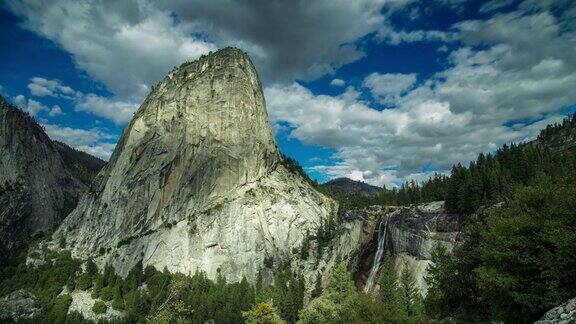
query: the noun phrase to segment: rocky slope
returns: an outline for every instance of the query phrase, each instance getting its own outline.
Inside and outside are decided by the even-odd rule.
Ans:
[[[144,266],[151,265],[161,270],[165,268],[172,272],[191,273],[202,269],[211,279],[221,274],[229,281],[239,281],[243,276],[253,281],[260,269],[269,274],[289,264],[295,269],[302,269],[308,281],[314,281],[317,269],[328,272],[338,255],[347,259],[356,247],[361,232],[354,222],[342,224],[326,253],[300,261],[302,243],[317,231],[320,224],[337,215],[337,204],[331,199],[319,193],[297,173],[288,171],[283,164],[271,131],[261,87],[255,68],[246,54],[237,49],[227,48],[173,70],[153,89],[126,129],[108,164],[98,176],[90,190],[54,235],[55,242],[63,239],[76,256],[94,257],[99,266],[109,262],[123,276],[141,259]]]
[[[545,313],[545,314],[542,318],[535,322],[535,324],[567,324],[576,322],[576,298],[573,298],[565,303],[554,308]]]
[[[72,175],[66,167],[56,147],[43,130],[30,116],[9,104],[0,95],[0,256],[5,255],[27,242],[36,234],[52,230],[75,206],[81,193],[85,190],[85,186]]]
[[[353,180],[348,178],[343,177],[334,179],[322,184],[322,187],[326,188],[332,192],[342,194],[349,194],[372,195],[381,191],[382,191],[382,188],[370,185],[364,182],[358,181]]]
[[[425,295],[427,291],[427,286],[424,280],[426,269],[430,261],[432,248],[438,243],[443,244],[450,252],[456,243],[461,227],[459,215],[446,212],[443,202],[433,202],[414,206],[377,206],[347,212],[354,217],[364,219],[363,234],[360,241],[361,251],[356,269],[355,278],[358,285],[364,289],[376,260],[375,256],[379,247],[378,240],[385,240],[381,246],[394,257],[396,270],[400,273],[403,267],[407,265],[414,272],[418,287],[421,293]],[[374,291],[378,290],[376,273],[375,283],[367,290]],[[380,226],[381,222],[387,226]]]
[[[59,141],[53,141],[56,147],[65,164],[66,168],[71,172],[73,176],[81,181],[86,185],[89,186],[95,177],[106,164],[106,162],[96,157],[84,152],[75,149]]]

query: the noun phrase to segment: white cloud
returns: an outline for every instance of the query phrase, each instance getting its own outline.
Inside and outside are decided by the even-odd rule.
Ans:
[[[203,40],[198,36],[193,36],[195,30],[191,24],[179,23],[170,12],[159,10],[146,1],[124,1],[120,2],[106,1],[100,2],[55,0],[48,2],[28,2],[10,1],[6,4],[14,13],[25,18],[24,25],[29,29],[61,45],[63,49],[72,54],[77,65],[97,80],[103,82],[109,90],[122,98],[136,98],[140,100],[149,91],[149,87],[160,79],[171,67],[216,49],[215,45]],[[34,90],[39,94],[49,95],[48,91],[39,88]]]
[[[417,78],[415,73],[407,74],[392,74],[388,73],[386,74],[372,73],[365,78],[363,82],[363,86],[369,89],[373,96],[383,103],[396,103],[402,94],[403,96],[407,91],[411,89],[416,82]]]
[[[47,123],[42,124],[51,139],[63,142],[77,149],[101,158],[105,160],[109,159],[116,145],[117,136],[106,133],[98,129],[89,129],[91,130],[67,127]]]
[[[119,125],[124,124],[130,121],[134,113],[138,109],[138,104],[130,101],[123,101],[116,98],[109,98],[100,96],[93,94],[86,94],[88,95],[83,95],[76,101],[75,110],[90,113],[100,117],[108,119]]]
[[[54,105],[50,110],[48,115],[52,117],[64,114],[62,110],[59,105]]]
[[[407,179],[420,179],[429,175],[421,170],[427,165],[443,170],[460,161],[467,162],[479,153],[495,150],[501,143],[534,137],[545,122],[559,120],[558,108],[576,103],[576,59],[575,6],[568,1],[524,1],[515,12],[495,15],[489,19],[460,22],[447,30],[395,30],[388,21],[389,15],[409,1],[375,1],[320,0],[303,7],[298,2],[217,2],[172,0],[154,3],[143,1],[106,2],[52,0],[48,6],[43,2],[21,2],[13,0],[8,3],[9,8],[24,19],[29,29],[55,42],[72,54],[77,65],[115,94],[110,98],[89,94],[76,94],[75,108],[123,124],[129,119],[146,92],[171,67],[215,48],[230,45],[240,45],[251,54],[264,81],[270,115],[278,132],[286,132],[306,143],[335,148],[334,165],[318,165],[313,168],[330,176],[353,176],[374,184],[394,185]],[[339,96],[317,95],[291,80],[312,78],[334,72],[337,68],[366,55],[357,39],[375,32],[377,40],[393,45],[408,42],[453,42],[447,50],[460,46],[450,53],[446,68],[416,86],[416,74],[372,74],[363,83],[379,101],[395,105],[395,109],[378,110],[360,98],[359,89],[349,87]],[[34,86],[31,92],[45,96],[60,93],[47,86]],[[466,5],[463,0],[436,0],[459,11]],[[36,112],[46,108],[38,105],[24,98],[23,107]],[[512,127],[502,126],[521,119],[521,125]],[[93,144],[93,151],[106,151],[106,147]],[[525,120],[538,122],[524,126]]]
[[[295,79],[308,79],[331,73],[337,68],[365,55],[361,47],[354,43],[360,38],[379,29],[389,14],[411,1],[407,0],[319,0],[304,6],[296,2],[251,2],[231,0],[227,2],[170,0],[166,1],[91,1],[53,0],[46,2],[8,0],[7,7],[13,12],[24,19],[24,26],[34,32],[55,42],[71,54],[78,67],[105,85],[119,100],[137,102],[141,101],[150,88],[173,66],[224,46],[240,46],[252,56],[265,83],[272,82],[290,82]],[[37,95],[50,95],[49,89],[33,86]]]
[[[560,108],[576,103],[576,34],[572,28],[547,11],[530,10],[498,15],[486,21],[465,21],[453,27],[465,45],[450,53],[449,66],[414,89],[412,80],[401,82],[376,82],[378,74],[363,83],[376,95],[395,97],[397,109],[378,110],[353,95],[326,96],[314,94],[300,85],[267,87],[266,95],[273,121],[287,122],[293,127],[290,135],[308,143],[336,149],[334,165],[317,165],[312,169],[332,177],[360,175],[369,183],[391,186],[410,179],[420,181],[429,176],[429,172],[421,172],[425,165],[441,170],[448,170],[452,164],[459,162],[467,163],[479,153],[493,151],[503,143],[533,139],[546,124],[561,120]],[[511,127],[504,126],[515,120],[524,121]],[[354,90],[348,89],[347,94],[353,94]]]
[[[69,98],[73,98],[76,93],[73,89],[67,86],[63,86],[59,80],[49,80],[44,78],[38,77],[33,77],[28,85],[28,88],[33,96],[43,97],[46,96],[58,97]]]
[[[424,30],[406,31],[404,30],[398,31],[388,26],[385,26],[379,30],[376,36],[376,39],[391,45],[397,45],[402,43],[425,42],[451,42],[457,40],[457,33],[434,30]]]
[[[86,94],[75,90],[68,86],[63,85],[60,81],[47,79],[38,77],[33,77],[28,87],[33,95],[40,96],[49,96],[67,99],[73,102],[75,111],[84,112],[92,114],[112,121],[116,124],[121,125],[127,123],[131,119],[139,104],[132,100],[126,100],[116,97],[107,97],[101,96],[91,93]],[[35,115],[39,111],[48,111],[48,109],[39,103],[31,99],[26,102],[25,98],[21,95],[20,101],[22,106],[25,107],[36,104],[37,108],[31,107],[26,109]],[[56,105],[49,112],[49,116],[53,117],[63,113],[60,107]]]
[[[21,95],[17,95],[14,99],[14,103],[16,106],[29,113],[30,115],[35,116],[40,112],[43,111],[48,111],[47,107],[41,103],[37,101],[32,99],[28,99],[24,96],[20,94]]]
[[[334,79],[330,82],[331,87],[332,86],[337,87],[341,87],[345,85],[345,81],[341,79],[336,78]]]

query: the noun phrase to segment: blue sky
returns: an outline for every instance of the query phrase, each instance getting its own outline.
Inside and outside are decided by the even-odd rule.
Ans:
[[[299,161],[313,178],[323,181],[342,175],[378,185],[395,186],[409,179],[422,180],[434,172],[446,172],[453,163],[467,163],[479,153],[492,151],[503,143],[531,139],[547,124],[558,121],[573,111],[576,97],[576,7],[572,1],[501,0],[495,1],[432,0],[423,2],[404,0],[228,1],[92,1],[78,2],[65,0],[21,1],[7,0],[0,8],[0,92],[15,104],[34,115],[52,137],[105,159],[109,157],[124,127],[151,87],[174,66],[225,46],[240,47],[250,54],[262,79],[270,117],[280,149]]]

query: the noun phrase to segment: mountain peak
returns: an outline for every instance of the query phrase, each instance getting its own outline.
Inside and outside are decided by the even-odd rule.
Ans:
[[[294,251],[299,251],[310,233],[316,233],[319,227],[337,214],[337,203],[315,190],[301,175],[291,172],[282,164],[268,119],[262,88],[255,68],[247,55],[238,49],[226,48],[179,67],[168,74],[151,92],[124,132],[107,167],[98,176],[90,191],[53,236],[58,240],[62,239],[77,253],[94,257],[98,263],[111,263],[121,274],[125,274],[138,262],[174,272],[192,273],[200,269],[212,278],[221,275],[232,281],[238,281],[245,277],[254,281],[259,270],[273,271],[265,260],[273,260],[278,267],[294,262]],[[301,266],[310,268],[322,264],[329,270],[339,252],[325,255],[333,259],[316,262],[302,262]],[[317,268],[308,271],[310,281],[314,281]]]

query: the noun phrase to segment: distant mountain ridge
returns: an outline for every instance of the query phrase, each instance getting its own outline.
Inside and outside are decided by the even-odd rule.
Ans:
[[[105,162],[86,153],[78,151],[62,143],[51,140],[42,127],[27,113],[19,109],[0,96],[0,260],[28,242],[36,235],[52,231],[75,207],[81,195],[87,188],[94,177],[105,164]]]
[[[353,180],[345,177],[341,177],[329,181],[321,185],[323,187],[335,193],[344,194],[349,194],[372,195],[381,192],[383,188],[371,185],[364,182]]]
[[[94,178],[106,164],[107,162],[97,157],[71,147],[64,143],[59,141],[54,141],[54,143],[63,160],[67,167],[77,179],[81,180],[85,185],[89,186]]]

